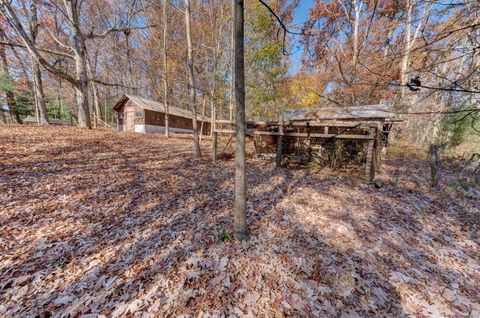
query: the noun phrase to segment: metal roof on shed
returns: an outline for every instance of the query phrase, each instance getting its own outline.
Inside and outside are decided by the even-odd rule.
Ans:
[[[389,119],[393,119],[395,116],[391,105],[383,104],[376,104],[378,105],[354,106],[340,106],[308,109],[288,110],[284,111],[282,115],[284,121],[322,120],[353,120],[382,119],[384,120]]]
[[[128,100],[130,100],[136,105],[142,109],[144,109],[162,113],[165,113],[165,108],[163,103],[158,102],[150,100],[137,96],[128,94],[124,94],[122,97],[112,109],[116,110],[121,106]],[[169,106],[169,114],[174,115],[180,117],[191,119],[192,115],[191,111],[173,106]],[[200,115],[202,114],[197,114],[197,120],[206,122],[210,122],[210,118]]]

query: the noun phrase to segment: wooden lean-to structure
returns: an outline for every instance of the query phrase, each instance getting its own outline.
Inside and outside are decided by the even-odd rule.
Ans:
[[[285,157],[301,157],[311,159],[322,153],[334,152],[338,143],[353,149],[364,152],[365,181],[369,182],[374,178],[375,172],[380,170],[381,162],[381,150],[387,143],[390,129],[395,117],[389,105],[381,104],[377,105],[341,107],[327,107],[312,109],[289,110],[284,112],[278,121],[246,121],[247,135],[254,139],[256,155],[274,155],[278,166],[282,165]],[[226,120],[215,120],[212,153],[214,159],[216,155],[217,134],[225,134],[230,135],[234,134],[234,122]]]

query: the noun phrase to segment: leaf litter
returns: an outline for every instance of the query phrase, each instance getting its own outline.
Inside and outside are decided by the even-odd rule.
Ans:
[[[480,317],[479,199],[471,194],[479,191],[449,186],[455,179],[459,170],[454,164],[447,165],[440,190],[432,190],[428,185],[428,164],[411,159],[389,159],[384,162],[380,188],[362,183],[361,176],[274,168],[274,163],[253,158],[247,162],[248,201],[247,210],[251,236],[248,242],[232,241],[228,234],[232,233],[234,164],[232,160],[210,162],[208,140],[202,143],[204,158],[194,161],[190,137],[178,135],[168,140],[157,134],[118,133],[106,130],[84,131],[68,127],[45,127],[5,126],[0,128],[0,299],[0,316],[11,317],[368,317]]]

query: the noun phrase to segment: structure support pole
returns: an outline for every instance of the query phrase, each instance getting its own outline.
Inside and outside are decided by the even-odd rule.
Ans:
[[[375,135],[375,127],[374,129],[373,127],[369,129],[369,132],[370,136],[374,136],[368,142],[368,146],[366,159],[365,178],[365,182],[369,184],[372,180],[374,176],[374,169],[373,165],[374,161],[373,155],[374,157],[374,146],[375,140],[373,139]]]
[[[281,167],[282,166],[283,156],[283,135],[284,131],[283,122],[283,118],[282,116],[278,124],[279,126],[278,132],[280,133],[277,140],[277,146],[276,161],[276,165],[277,167]]]
[[[212,135],[212,151],[211,156],[213,161],[216,161],[217,147],[217,140],[218,134],[217,132],[213,132]]]

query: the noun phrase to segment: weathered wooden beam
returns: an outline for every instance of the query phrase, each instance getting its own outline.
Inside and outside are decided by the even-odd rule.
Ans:
[[[215,123],[218,124],[235,124],[235,121],[225,120],[215,120]]]
[[[323,121],[293,121],[289,123],[289,126],[298,127],[308,126],[313,127],[345,127],[356,128],[354,127],[366,128],[374,126],[376,126],[378,122],[349,122],[327,121],[329,122]]]
[[[369,140],[373,140],[375,138],[375,134],[363,135],[347,135],[343,134],[341,135],[335,134],[313,133],[307,133],[285,132],[279,132],[261,131],[247,130],[246,135],[258,135],[277,136],[300,137],[323,138],[351,139]],[[215,130],[215,132],[222,134],[235,134],[235,130]]]
[[[369,140],[374,139],[375,135],[347,135],[343,134],[341,135],[335,134],[313,133],[306,133],[286,132],[282,133],[278,132],[255,131],[252,131],[248,132],[254,135],[264,135],[279,136],[298,137],[302,137],[323,138],[327,138],[350,139],[354,139]]]
[[[372,139],[368,141],[368,145],[366,158],[365,177],[365,181],[366,183],[370,183],[373,179],[375,170],[373,166],[374,160],[373,156],[374,154],[374,144],[375,142],[373,138]],[[370,135],[374,135],[375,133],[375,128],[370,128]]]

